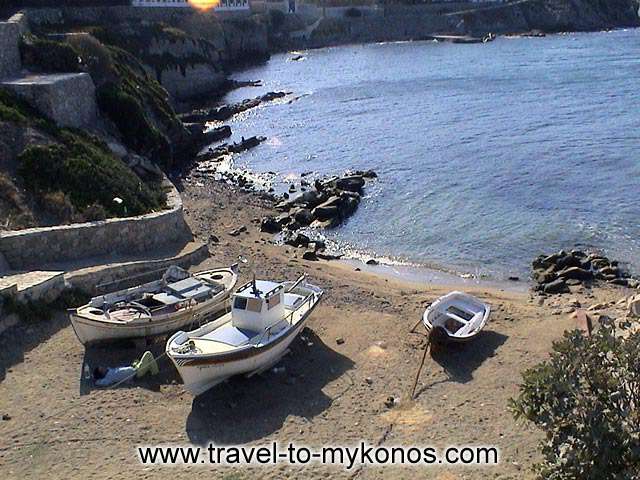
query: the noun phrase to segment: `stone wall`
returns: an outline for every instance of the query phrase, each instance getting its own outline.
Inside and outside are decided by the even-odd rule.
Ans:
[[[133,255],[185,241],[192,237],[183,217],[182,204],[178,191],[172,186],[168,198],[169,209],[160,212],[134,217],[60,226],[28,229],[18,231],[0,232],[0,252],[13,270],[24,270],[59,264],[95,257],[104,257],[112,255]]]
[[[59,125],[79,128],[94,125],[97,118],[97,107],[95,93],[95,87],[89,73],[74,73],[72,74],[59,74],[33,75],[5,82],[1,84],[23,98],[39,111],[53,120]]]
[[[21,64],[19,49],[19,40],[21,28],[20,23],[10,21],[8,22],[0,22],[0,79],[14,77],[20,74]]]

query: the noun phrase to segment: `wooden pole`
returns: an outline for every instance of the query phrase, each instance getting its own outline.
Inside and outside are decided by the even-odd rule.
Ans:
[[[428,337],[426,345],[424,350],[423,357],[416,375],[412,390],[411,396],[411,400],[415,399],[414,398],[415,392],[420,375],[426,359],[426,357],[431,345],[431,337]]]
[[[414,333],[416,328],[417,328],[420,323],[424,321],[423,320],[421,317],[415,325],[414,325],[410,331],[410,333]]]

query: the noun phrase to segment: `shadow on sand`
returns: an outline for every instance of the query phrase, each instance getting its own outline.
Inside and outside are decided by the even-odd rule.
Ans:
[[[117,386],[116,388],[126,388],[139,387],[154,391],[160,391],[160,386],[175,383],[182,383],[173,364],[164,354],[166,341],[165,337],[159,337],[146,344],[130,341],[123,341],[101,345],[89,346],[85,348],[84,360],[80,370],[80,396],[85,395],[94,390],[103,390],[104,388],[95,386],[93,379],[85,377],[85,364],[90,375],[96,367],[116,367],[129,366],[147,350],[152,352],[158,363],[159,371],[158,375],[146,375],[141,378],[134,378]]]
[[[351,360],[329,348],[310,329],[305,329],[290,347],[291,353],[283,358],[276,368],[277,373],[272,369],[260,375],[249,378],[242,376],[234,377],[193,399],[192,408],[186,423],[186,432],[191,442],[200,445],[209,442],[224,445],[246,443],[260,439],[280,429],[288,415],[296,415],[311,419],[327,409],[333,400],[321,390],[325,385],[341,376],[355,365]],[[307,342],[314,343],[310,347]]]
[[[52,318],[35,323],[30,323],[19,321],[17,325],[11,327],[0,335],[0,382],[4,381],[7,370],[13,366],[23,362],[26,353],[27,353],[54,335],[59,331],[69,325],[69,319],[65,312],[56,312]]]
[[[505,343],[508,337],[502,334],[492,331],[484,331],[480,333],[477,338],[468,343],[448,344],[448,345],[433,347],[431,354],[431,358],[440,365],[441,365],[451,380],[460,383],[466,383],[472,380],[474,371],[481,366],[487,358],[494,356],[496,351],[501,345]]]

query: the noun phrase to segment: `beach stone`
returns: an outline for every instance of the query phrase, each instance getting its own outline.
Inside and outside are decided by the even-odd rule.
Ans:
[[[604,267],[599,269],[598,272],[604,276],[611,275],[620,276],[620,270],[618,267],[614,266],[606,266]]]
[[[12,417],[9,414],[5,413],[1,415],[3,416],[1,417],[3,421],[7,421],[11,420]]]
[[[636,295],[628,299],[627,305],[628,305],[629,314],[634,317],[640,317],[640,295]]]
[[[311,208],[315,207],[326,201],[328,198],[326,195],[316,190],[310,190],[305,192],[294,200],[293,203],[296,205],[306,205]]]
[[[293,217],[295,221],[304,226],[310,225],[314,219],[314,217],[310,210],[306,208],[299,208],[292,213]]]
[[[638,288],[640,285],[640,281],[636,280],[638,279],[628,278],[630,279],[627,279],[628,286],[631,288]]]
[[[555,268],[553,266],[545,269],[538,269],[534,271],[533,276],[534,280],[539,284],[543,284],[552,282],[556,277],[555,271],[554,273]]]
[[[246,226],[242,226],[230,232],[229,233],[230,236],[239,236],[239,235],[247,230]]]
[[[363,177],[354,175],[341,178],[336,181],[336,187],[341,190],[356,192],[360,193],[365,185],[365,181]]]
[[[345,343],[345,341],[343,337],[340,337],[336,338],[336,343],[337,345],[341,345]]]
[[[347,217],[351,215],[355,212],[359,205],[360,201],[359,197],[350,196],[346,196],[343,201],[339,207],[342,216]]]
[[[545,293],[552,294],[568,293],[569,289],[563,278],[558,279],[544,285],[543,290]]]
[[[377,178],[378,177],[377,173],[373,170],[370,170],[372,169],[364,171],[360,170],[353,172],[354,175],[369,179]]]
[[[282,226],[275,217],[269,216],[262,219],[260,226],[260,232],[270,233],[274,234],[279,232],[282,230]]]
[[[367,266],[368,265],[373,265],[371,266],[379,265],[379,261],[378,261],[374,259],[370,259],[366,261]]]
[[[309,237],[298,232],[295,236],[291,236],[285,239],[284,243],[293,247],[308,246],[311,241]]]
[[[564,269],[557,273],[557,277],[565,279],[574,279],[584,281],[593,279],[593,274],[589,271],[576,266],[572,266]]]
[[[570,267],[581,267],[581,259],[570,254],[560,257],[555,263],[558,269],[564,269]]]
[[[320,220],[326,220],[333,219],[339,216],[339,211],[338,206],[330,205],[326,205],[324,204],[317,207],[313,210],[313,216]]]
[[[305,260],[313,261],[317,261],[318,259],[317,255],[316,255],[315,251],[311,250],[308,250],[304,252],[302,258]]]

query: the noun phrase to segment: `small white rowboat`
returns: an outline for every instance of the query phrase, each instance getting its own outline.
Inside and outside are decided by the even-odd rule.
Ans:
[[[212,322],[192,332],[179,332],[170,338],[166,346],[166,353],[174,363],[184,382],[185,388],[194,395],[198,395],[234,375],[259,373],[275,365],[288,350],[289,346],[304,326],[311,313],[321,299],[323,292],[320,288],[304,282],[304,276],[294,282],[252,281],[243,286],[233,295],[231,312]]]
[[[122,339],[151,337],[174,332],[194,323],[202,323],[228,307],[229,297],[237,282],[237,264],[231,267],[208,270],[192,274],[176,266],[170,267],[160,280],[93,298],[86,305],[70,310],[70,320],[77,337],[85,345]]]
[[[454,291],[440,298],[427,308],[423,316],[423,322],[428,331],[438,327],[440,331],[446,333],[446,340],[457,342],[467,342],[479,334],[486,324],[490,315],[490,307],[476,298],[463,292]]]

